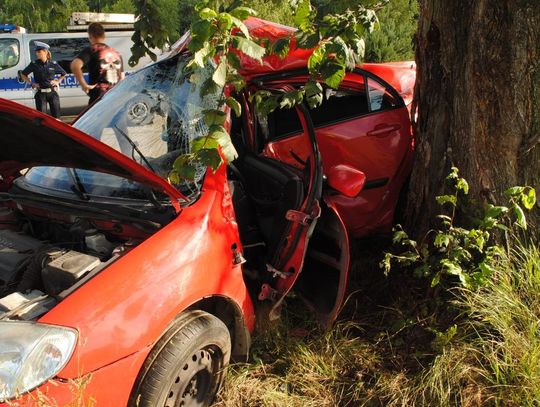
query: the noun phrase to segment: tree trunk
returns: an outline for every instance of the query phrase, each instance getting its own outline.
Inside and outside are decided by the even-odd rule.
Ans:
[[[420,0],[420,13],[417,40],[416,59],[418,68],[415,95],[418,116],[415,124],[416,142],[416,157],[411,181],[406,213],[409,229],[416,237],[431,227],[441,210],[434,197],[445,193],[445,178],[452,166],[459,167],[460,173],[470,184],[470,197],[477,203],[493,202],[504,204],[503,190],[516,185],[532,185],[539,193],[540,159],[540,0]]]

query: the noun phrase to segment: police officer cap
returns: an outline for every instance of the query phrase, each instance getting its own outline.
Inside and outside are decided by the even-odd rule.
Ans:
[[[35,46],[35,51],[44,50],[49,50],[50,48],[51,47],[47,44],[43,42],[37,41],[34,42]]]

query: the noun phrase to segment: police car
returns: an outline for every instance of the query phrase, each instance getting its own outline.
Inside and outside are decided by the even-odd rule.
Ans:
[[[58,62],[68,74],[60,85],[59,93],[61,102],[62,114],[78,114],[88,103],[88,97],[81,89],[78,82],[70,69],[70,64],[80,51],[90,45],[85,29],[91,18],[101,13],[73,13],[85,17],[84,24],[72,24],[67,28],[83,30],[78,32],[46,33],[26,33],[25,29],[12,24],[0,24],[0,97],[14,101],[31,107],[35,106],[33,89],[21,79],[19,74],[31,61],[35,60],[35,52],[36,42],[43,42],[49,45],[53,60]],[[128,68],[127,62],[131,55],[130,49],[133,44],[131,38],[133,30],[111,31],[128,25],[123,23],[114,25],[104,24],[106,31],[106,43],[120,52],[124,61],[124,68]],[[150,62],[150,58],[146,57],[141,59],[135,67],[130,67],[130,71],[134,71]],[[94,21],[105,22],[103,18],[94,18]]]

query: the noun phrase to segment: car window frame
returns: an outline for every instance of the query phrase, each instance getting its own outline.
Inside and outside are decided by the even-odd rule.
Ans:
[[[315,130],[321,129],[341,123],[366,117],[402,108],[406,106],[405,102],[401,96],[388,82],[374,74],[360,68],[356,68],[348,73],[362,75],[366,89],[365,94],[369,112],[334,120],[321,125],[314,125]],[[308,74],[307,69],[302,69],[261,75],[253,78],[251,81],[259,86],[266,82],[282,81],[295,87],[300,86],[305,82],[300,81],[299,78]],[[368,86],[369,78],[384,87],[396,100],[396,105],[389,108],[385,108],[376,110],[372,110]],[[287,133],[271,138],[267,139],[266,143],[274,142],[302,134],[302,129]],[[352,83],[345,78],[338,88],[339,89],[356,90]],[[254,125],[258,126],[258,118],[254,116]]]
[[[0,65],[0,71],[2,71],[16,67],[20,62],[21,60],[21,45],[20,41],[16,38],[10,37],[12,38],[7,37],[9,38],[0,38],[0,41],[11,41],[11,44],[15,44],[17,45],[18,53],[16,62],[13,65],[5,66]]]

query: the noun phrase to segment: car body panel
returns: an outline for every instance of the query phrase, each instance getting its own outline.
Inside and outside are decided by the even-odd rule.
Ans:
[[[210,189],[211,184],[198,201],[183,210],[181,214],[169,224],[112,264],[107,269],[84,284],[41,318],[40,322],[69,326],[77,329],[84,340],[79,345],[75,354],[59,376],[65,378],[74,378],[114,362],[154,343],[170,322],[181,312],[196,302],[213,294],[228,297],[238,305],[246,319],[245,323],[249,328],[253,327],[253,306],[243,280],[241,265],[233,265],[232,244],[241,245],[234,220],[229,218],[228,203],[222,192]],[[224,181],[225,171],[222,167],[215,176]],[[229,259],[229,261],[216,261],[216,259]]]
[[[408,110],[405,106],[373,112],[319,127],[315,129],[317,139],[322,158],[324,174],[337,165],[346,164],[366,174],[366,181],[363,189],[358,196],[352,198],[341,195],[335,201],[335,205],[350,233],[357,237],[364,236],[375,231],[390,231],[393,218],[393,212],[401,186],[408,175],[412,164],[413,143]],[[298,165],[298,157],[304,161],[307,155],[303,148],[302,134],[291,134],[267,143],[263,155],[278,159],[292,165]],[[348,74],[342,86],[349,89],[357,88],[361,79],[358,74]],[[294,76],[287,81],[298,81]]]
[[[93,406],[97,400],[99,407],[109,407],[126,406],[130,396],[135,379],[151,349],[150,345],[131,355],[93,371],[90,375],[84,376],[77,380],[53,379],[19,399],[10,401],[9,407],[54,406]]]

